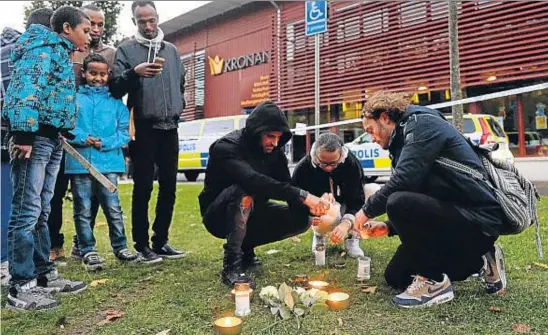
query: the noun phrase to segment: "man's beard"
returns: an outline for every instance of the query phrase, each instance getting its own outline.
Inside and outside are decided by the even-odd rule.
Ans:
[[[387,141],[382,145],[382,149],[387,150],[388,150],[390,142],[390,139],[394,130],[395,129],[390,129],[380,124],[379,125],[379,129],[381,137],[384,143],[385,139]]]
[[[100,39],[96,41],[92,40],[90,42],[90,48],[94,48],[99,45],[100,41]]]

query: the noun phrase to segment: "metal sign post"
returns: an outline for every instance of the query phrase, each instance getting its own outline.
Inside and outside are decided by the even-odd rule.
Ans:
[[[314,69],[315,77],[315,90],[314,94],[315,112],[315,125],[320,125],[320,35],[316,33],[315,38],[315,71]],[[315,139],[319,139],[318,138],[320,134],[320,130],[318,127],[315,131]]]
[[[314,96],[315,112],[315,124],[317,127],[320,123],[320,34],[327,31],[327,1],[307,1],[305,5],[305,12],[306,34],[308,36],[314,35],[315,39],[315,65],[314,69],[315,79],[315,92]],[[315,128],[315,139],[317,139],[320,133],[319,128]]]

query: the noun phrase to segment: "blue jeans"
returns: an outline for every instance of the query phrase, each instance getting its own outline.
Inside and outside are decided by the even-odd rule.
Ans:
[[[40,136],[36,136],[33,146],[30,159],[12,159],[11,177],[13,188],[12,209],[8,226],[8,256],[10,273],[12,277],[10,281],[10,286],[22,285],[55,269],[55,265],[49,260],[50,242],[47,220],[50,212],[50,202],[53,196],[55,184],[62,155],[62,148],[60,139],[54,140]]]
[[[1,238],[0,242],[1,246],[1,262],[7,261],[8,257],[7,250],[7,242],[8,224],[10,216],[11,203],[12,199],[12,187],[10,179],[10,170],[11,168],[9,162],[2,162],[1,165]]]
[[[121,250],[127,248],[127,241],[124,228],[123,215],[119,199],[118,192],[112,193],[97,181],[89,174],[84,174],[80,175],[73,175],[71,181],[74,206],[74,219],[80,252],[82,256],[90,252],[96,252],[96,242],[93,233],[93,228],[91,224],[95,219],[97,212],[93,210],[93,203],[98,202],[102,209],[107,220],[111,245],[115,254]],[[118,174],[110,173],[105,176],[115,185],[117,185]]]

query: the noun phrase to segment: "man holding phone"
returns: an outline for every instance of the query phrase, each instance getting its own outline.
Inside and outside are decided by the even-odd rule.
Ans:
[[[178,155],[178,122],[185,105],[183,97],[185,72],[175,45],[163,40],[164,34],[158,26],[159,18],[153,1],[136,1],[132,3],[133,22],[138,27],[134,37],[119,46],[116,53],[114,78],[111,82],[111,94],[118,99],[128,93],[128,108],[134,112],[135,139],[129,145],[130,156],[134,165],[134,183],[132,203],[132,232],[135,248],[147,262],[161,258],[180,258],[185,256],[186,252],[178,250],[168,244],[168,231],[171,223],[176,194]],[[158,165],[159,192],[155,218],[153,226],[152,246],[149,245],[149,236],[148,205],[153,187],[155,165]]]

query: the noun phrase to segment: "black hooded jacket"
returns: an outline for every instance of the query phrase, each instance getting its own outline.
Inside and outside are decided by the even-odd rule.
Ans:
[[[233,185],[238,185],[247,193],[258,199],[274,199],[286,201],[290,203],[300,203],[300,189],[291,185],[287,159],[282,149],[292,136],[285,116],[279,108],[273,103],[269,101],[261,104],[255,108],[247,119],[245,128],[231,132],[213,143],[210,147],[204,187],[199,197],[200,207],[202,215],[218,195],[225,189]],[[264,153],[261,147],[261,133],[266,131],[279,131],[283,133],[277,147],[270,153]]]

